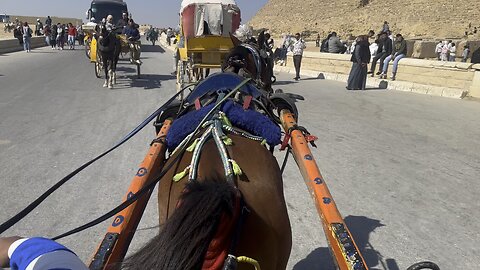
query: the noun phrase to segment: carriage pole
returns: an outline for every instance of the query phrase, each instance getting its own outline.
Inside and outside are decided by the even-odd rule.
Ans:
[[[153,189],[139,198],[138,200],[117,214],[114,219],[93,257],[89,266],[90,270],[118,269],[126,254],[131,241],[145,209]],[[162,141],[169,129],[172,122],[170,120],[166,120],[157,136],[157,140],[153,142],[148,152],[136,173],[126,194],[122,200],[125,201],[145,186],[152,182],[163,167],[165,159],[166,146]]]
[[[368,269],[362,256],[337,207],[322,176],[314,158],[310,150],[304,134],[299,130],[294,130],[297,124],[293,114],[288,110],[281,110],[281,117],[282,125],[287,135],[290,130],[292,152],[301,173],[315,202],[330,249],[331,253],[335,260],[336,264],[340,270],[352,270],[350,269],[361,270]]]

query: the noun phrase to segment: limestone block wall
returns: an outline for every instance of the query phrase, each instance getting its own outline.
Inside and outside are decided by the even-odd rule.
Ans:
[[[8,53],[23,50],[23,46],[19,45],[19,41],[16,39],[9,39],[7,40],[0,40],[0,54]],[[31,49],[46,46],[45,39],[44,37],[32,37],[31,42]]]
[[[443,62],[439,61],[408,58],[405,58],[400,61],[396,81],[384,80],[368,77],[367,82],[370,86],[379,87],[387,85],[391,89],[443,96],[450,97],[461,98],[470,93],[471,96],[480,97],[480,65],[474,65],[469,63],[453,62]],[[302,69],[304,73],[309,75],[318,74],[324,78],[330,78],[342,80],[346,80],[351,68],[352,63],[350,61],[351,55],[335,54],[315,52],[305,52],[302,62]],[[292,56],[288,56],[287,65],[287,69],[294,70],[293,61]],[[390,64],[389,71],[389,75],[391,74],[392,64]],[[281,69],[283,72],[288,70]]]

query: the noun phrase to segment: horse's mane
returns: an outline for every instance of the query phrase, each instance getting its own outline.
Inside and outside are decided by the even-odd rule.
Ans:
[[[127,270],[154,269],[158,270],[181,269],[189,270],[194,269],[201,269],[208,247],[216,232],[218,227],[220,218],[223,213],[233,216],[235,197],[236,196],[233,187],[224,180],[215,181],[210,180],[202,182],[194,182],[187,184],[185,190],[182,194],[179,201],[180,206],[175,211],[173,215],[168,219],[159,235],[155,236],[149,243],[130,257],[126,259],[121,268]]]
[[[236,46],[227,54],[224,61],[223,60],[222,69],[223,71],[227,66],[232,64],[232,61],[238,60],[242,61],[246,61],[250,52],[248,49],[242,46]],[[241,68],[240,66],[232,65],[235,69],[234,73],[238,73],[239,69]]]

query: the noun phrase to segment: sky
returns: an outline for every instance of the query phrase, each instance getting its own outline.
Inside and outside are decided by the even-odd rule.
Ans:
[[[0,14],[45,17],[48,15],[52,16],[78,18],[85,19],[85,12],[88,10],[91,0],[0,0]],[[178,16],[181,0],[124,0],[127,4],[130,12],[137,23],[144,24],[151,24],[159,27],[176,26],[179,20]],[[257,13],[267,2],[267,0],[236,0],[237,4],[240,8],[242,12],[242,22],[245,23]]]

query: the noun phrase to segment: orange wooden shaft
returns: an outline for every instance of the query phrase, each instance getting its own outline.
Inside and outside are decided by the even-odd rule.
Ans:
[[[303,133],[298,130],[291,131],[291,146],[293,155],[304,179],[314,200],[319,215],[321,219],[324,231],[333,255],[340,270],[344,270],[357,269],[353,267],[352,262],[348,260],[349,255],[345,254],[341,242],[336,235],[334,229],[335,226],[340,226],[345,228],[349,235],[357,252],[358,248],[353,239],[332,197],[313,156]],[[287,110],[282,110],[281,114],[282,126],[286,132],[297,124],[295,120],[294,115]],[[368,269],[363,258],[358,251],[358,258],[362,262],[364,267],[359,269]]]
[[[131,241],[145,209],[153,189],[152,189],[139,198],[139,199],[116,215],[106,234],[106,238],[112,235],[116,235],[116,241],[113,247],[108,253],[106,260],[102,263],[104,268],[98,268],[90,266],[91,269],[118,269],[118,263],[123,261]],[[157,175],[164,165],[166,149],[166,144],[159,142],[154,142],[151,146],[143,161],[140,165],[123,200],[124,201],[154,180]],[[165,137],[171,125],[171,120],[166,120],[156,138]],[[100,244],[95,254],[93,260],[102,248]]]

